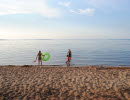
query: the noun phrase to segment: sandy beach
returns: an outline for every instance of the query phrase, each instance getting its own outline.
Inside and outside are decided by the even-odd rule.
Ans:
[[[0,100],[130,100],[130,67],[107,67],[97,66],[77,67],[71,67],[51,66],[52,67],[46,66],[27,66],[29,65],[21,66],[14,66],[10,65],[12,66],[0,66]]]

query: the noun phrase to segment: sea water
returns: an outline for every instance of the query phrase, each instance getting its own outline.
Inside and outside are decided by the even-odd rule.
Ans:
[[[130,64],[130,40],[111,39],[107,40],[103,39],[88,39],[84,40],[80,39],[75,40],[67,39],[62,40],[48,39],[36,39],[32,40],[28,39],[29,40],[0,40],[0,65],[34,65],[38,64],[33,62],[36,58],[36,56],[39,50],[43,51],[42,52],[42,53],[46,52],[50,53],[51,57],[49,61],[44,61],[43,64],[46,65],[64,65],[66,61],[66,55],[68,51],[68,49],[71,49],[72,53],[72,59],[71,64],[74,65],[80,66],[89,65],[95,65],[114,66],[129,66]]]

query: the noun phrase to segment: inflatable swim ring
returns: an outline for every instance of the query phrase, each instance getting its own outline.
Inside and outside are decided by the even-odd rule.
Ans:
[[[48,61],[50,58],[51,57],[49,53],[43,53],[45,54],[41,54],[43,55],[41,56],[43,61]]]

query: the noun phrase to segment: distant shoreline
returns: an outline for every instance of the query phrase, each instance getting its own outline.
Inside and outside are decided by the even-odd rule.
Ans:
[[[0,65],[0,67],[40,67],[53,68],[67,68],[65,67],[72,68],[89,68],[102,69],[130,69],[130,67],[126,66],[128,67],[124,66],[105,66],[95,65],[81,66],[72,66],[58,65]]]

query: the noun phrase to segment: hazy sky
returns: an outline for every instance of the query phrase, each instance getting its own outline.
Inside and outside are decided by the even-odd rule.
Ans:
[[[130,0],[0,0],[0,39],[97,39],[95,38],[102,39],[130,39]]]

